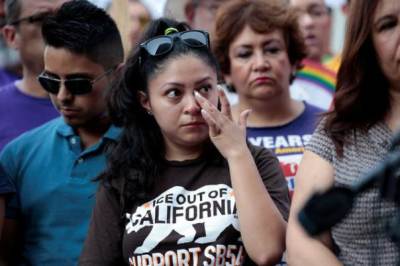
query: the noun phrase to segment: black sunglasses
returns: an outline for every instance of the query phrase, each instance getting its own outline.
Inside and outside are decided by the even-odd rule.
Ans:
[[[71,94],[76,95],[81,95],[86,94],[92,92],[93,84],[109,74],[116,69],[115,67],[110,69],[93,79],[86,78],[82,78],[60,79],[48,76],[44,72],[37,77],[38,81],[45,90],[51,94],[58,94],[60,87],[61,82],[64,82],[65,87]]]
[[[171,51],[172,47],[173,49],[174,41],[177,39],[181,40],[184,44],[190,47],[196,48],[205,47],[209,48],[210,46],[209,40],[209,36],[207,32],[199,30],[192,30],[186,31],[173,33],[169,35],[163,35],[155,37],[144,42],[139,46],[146,51],[149,55],[154,56],[158,56],[163,55]]]
[[[52,15],[52,13],[47,11],[48,12],[43,12],[39,13],[29,16],[21,18],[18,19],[10,22],[9,24],[12,25],[18,25],[23,22],[27,22],[31,24],[34,23],[40,23],[44,21],[48,16]]]

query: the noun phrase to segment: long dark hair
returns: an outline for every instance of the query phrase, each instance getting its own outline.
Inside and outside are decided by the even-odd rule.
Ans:
[[[342,155],[346,137],[353,129],[357,129],[366,130],[370,127],[378,122],[383,120],[391,108],[390,103],[389,82],[383,73],[378,60],[372,39],[373,17],[379,0],[372,0],[370,1],[353,1],[351,5],[341,66],[338,73],[337,84],[337,88],[334,99],[334,109],[327,114],[327,120],[325,126],[326,130],[333,140],[338,154]]]
[[[118,180],[121,186],[120,190],[123,208],[128,209],[130,205],[148,200],[148,194],[165,165],[165,145],[160,128],[153,116],[147,113],[140,103],[139,96],[140,92],[148,93],[148,81],[164,67],[168,61],[179,56],[189,54],[197,56],[218,73],[218,65],[210,50],[206,47],[198,48],[191,48],[176,40],[172,50],[168,54],[161,56],[150,56],[139,47],[135,49],[127,61],[122,79],[112,88],[109,100],[109,111],[113,123],[123,128],[123,132],[119,141],[112,149],[110,153],[108,167],[101,178],[109,181]],[[156,36],[163,35],[165,30],[170,27],[176,28],[179,32],[189,30],[187,25],[173,20],[162,18],[152,22],[145,34],[142,41]]]

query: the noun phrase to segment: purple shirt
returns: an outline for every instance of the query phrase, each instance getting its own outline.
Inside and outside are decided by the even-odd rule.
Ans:
[[[17,79],[18,79],[18,76],[2,68],[0,68],[0,87],[7,85],[11,83]]]
[[[0,152],[6,144],[24,132],[36,127],[60,115],[53,106],[49,98],[42,98],[30,96],[23,93],[17,89],[13,82],[8,85],[0,88]]]

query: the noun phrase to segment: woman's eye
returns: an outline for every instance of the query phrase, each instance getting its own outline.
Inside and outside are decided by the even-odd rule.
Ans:
[[[179,96],[180,94],[179,90],[175,89],[170,89],[172,90],[168,90],[166,94],[167,96],[167,97],[171,98],[175,98]]]
[[[241,51],[237,53],[236,56],[236,57],[241,58],[249,58],[251,55],[251,51]]]
[[[267,53],[272,54],[276,54],[280,52],[282,50],[278,47],[274,46],[275,47],[265,47],[264,51]]]
[[[209,92],[212,88],[212,86],[210,85],[205,85],[197,89],[198,92],[202,94],[205,94]]]
[[[397,21],[393,20],[389,20],[391,21],[386,21],[380,24],[378,28],[379,31],[382,32],[380,31],[385,31],[390,29],[396,26],[397,25]]]

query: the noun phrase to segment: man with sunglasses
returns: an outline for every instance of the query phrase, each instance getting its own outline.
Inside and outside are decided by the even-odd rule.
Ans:
[[[43,24],[42,31],[45,42],[44,61],[44,69],[37,79],[43,89],[49,93],[51,100],[61,116],[21,136],[6,146],[0,156],[0,164],[15,185],[16,197],[11,200],[6,208],[7,218],[3,232],[5,239],[1,251],[6,247],[21,251],[13,256],[15,264],[34,265],[76,265],[86,234],[97,187],[96,177],[105,169],[105,151],[107,147],[114,144],[120,133],[119,129],[111,125],[106,106],[107,90],[115,78],[123,60],[123,50],[121,38],[115,23],[106,12],[85,0],[64,3],[56,14],[46,19]],[[14,247],[12,240],[22,248]],[[13,232],[21,235],[19,239]]]
[[[22,133],[38,126],[58,116],[52,105],[47,92],[43,90],[36,78],[43,68],[43,58],[44,44],[41,32],[41,23],[47,16],[55,11],[60,5],[69,0],[5,0],[4,3],[6,23],[2,30],[3,35],[9,47],[18,51],[22,66],[22,79],[8,85],[0,90],[0,151],[11,140],[18,136]]]

